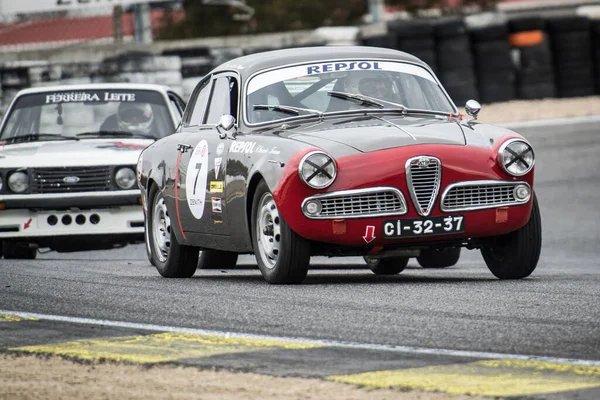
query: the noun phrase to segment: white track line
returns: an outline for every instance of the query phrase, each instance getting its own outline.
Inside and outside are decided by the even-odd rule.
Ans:
[[[291,343],[314,344],[335,347],[369,350],[410,353],[483,359],[502,359],[536,361],[587,366],[600,366],[600,360],[587,360],[501,353],[471,351],[391,345],[358,343],[329,340],[319,340],[303,338],[283,337],[263,335],[249,334],[210,330],[126,322],[94,319],[11,311],[0,310],[0,314],[29,318],[78,324],[85,324],[164,332],[175,332],[235,338],[262,340],[273,340]]]

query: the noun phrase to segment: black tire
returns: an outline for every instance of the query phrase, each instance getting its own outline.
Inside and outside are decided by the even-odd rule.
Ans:
[[[492,246],[482,248],[481,253],[490,271],[499,279],[521,279],[530,275],[535,269],[539,260],[542,242],[542,229],[540,213],[537,199],[534,193],[533,205],[530,218],[526,225],[516,231],[494,238]]]
[[[208,249],[200,251],[197,269],[232,269],[236,266],[238,258],[238,253],[223,251],[215,250]]]
[[[145,209],[144,210],[144,236],[145,248],[148,259],[150,262],[152,266],[156,267],[155,261],[153,256],[152,255],[151,245],[149,235],[150,230],[149,227],[149,217]]]
[[[261,180],[255,191],[252,204],[251,225],[251,233],[253,246],[256,259],[263,278],[270,284],[294,284],[301,283],[306,277],[308,271],[310,259],[310,243],[292,231],[283,218],[279,214],[271,193],[266,183]],[[273,248],[269,249],[269,243],[273,243]],[[272,239],[267,239],[266,236],[272,236]],[[261,231],[262,224],[265,228]],[[272,230],[268,231],[269,225]]]
[[[527,31],[544,30],[545,26],[544,20],[539,16],[527,16],[523,17],[519,17],[512,19],[508,20],[508,29],[510,33],[514,33]]]
[[[2,243],[2,248],[1,255],[3,255],[5,259],[25,259],[32,260],[36,258],[37,254],[38,247],[27,243],[23,243],[7,242],[6,241]]]
[[[508,33],[507,24],[495,24],[481,27],[473,28],[469,30],[469,34],[473,42],[484,42],[482,43],[493,41],[503,41],[507,43]]]
[[[178,243],[176,236],[171,228],[169,213],[162,195],[155,184],[151,189],[148,198],[150,206],[148,221],[150,250],[153,263],[156,267],[161,276],[168,278],[188,278],[194,275],[198,264],[199,250],[197,247],[182,245]],[[163,213],[163,217],[164,223],[162,231],[163,238],[157,237],[158,233],[154,228],[155,220],[155,212]],[[165,241],[165,246],[161,246],[160,241]],[[155,211],[158,206],[162,210]]]
[[[392,257],[380,259],[372,258],[365,256],[364,259],[370,269],[377,275],[394,275],[398,274],[403,271],[406,267],[408,263],[410,257]]]
[[[434,27],[434,33],[435,37],[441,39],[454,37],[459,36],[463,36],[467,34],[467,27],[465,22],[463,18],[459,17],[449,17],[445,19],[438,20]]]
[[[568,16],[552,17],[547,19],[546,22],[547,29],[551,32],[561,32],[584,31],[589,31],[591,26],[591,19],[585,16],[573,15]]]
[[[417,258],[418,263],[424,268],[445,268],[456,265],[460,257],[461,248],[447,248],[442,250],[430,249],[423,250]]]

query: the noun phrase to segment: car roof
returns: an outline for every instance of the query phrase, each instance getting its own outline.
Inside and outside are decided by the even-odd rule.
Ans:
[[[149,90],[161,92],[173,91],[173,89],[164,85],[136,83],[91,83],[87,84],[70,84],[50,86],[46,86],[34,87],[20,90],[17,94],[17,96],[21,95],[62,91],[100,90],[105,89],[114,89],[121,90],[125,89],[136,90]]]
[[[300,63],[311,62],[319,62],[342,59],[362,58],[371,59],[392,59],[414,63],[425,67],[429,69],[428,65],[413,55],[400,51],[392,49],[366,46],[316,46],[312,47],[302,47],[268,51],[253,54],[236,58],[226,62],[215,68],[212,72],[217,72],[225,70],[235,70],[243,77],[247,77],[258,71],[275,67]]]

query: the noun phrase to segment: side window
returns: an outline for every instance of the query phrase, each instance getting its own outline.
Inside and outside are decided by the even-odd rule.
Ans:
[[[191,115],[186,117],[186,125],[195,126],[202,125],[205,113],[209,95],[210,91],[210,87],[211,79],[207,79],[207,80],[201,83],[201,87],[198,89],[195,101],[190,102],[188,105]]]
[[[171,107],[177,116],[178,118],[176,125],[181,121],[183,110],[181,107],[179,102],[178,102],[176,97],[172,95],[169,95],[169,98]]]
[[[221,116],[227,114],[231,114],[230,82],[229,77],[222,77],[217,79],[216,79],[213,87],[213,91],[208,111],[208,115],[206,120],[206,124],[214,125],[217,124]]]

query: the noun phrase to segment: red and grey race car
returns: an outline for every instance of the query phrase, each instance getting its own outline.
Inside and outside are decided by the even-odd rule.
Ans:
[[[465,104],[469,117],[461,115],[428,65],[408,54],[394,50],[368,47],[313,47],[273,51],[242,57],[219,66],[200,81],[190,99],[177,132],[150,145],[139,157],[138,178],[144,201],[147,253],[163,277],[191,277],[198,268],[230,268],[236,265],[238,254],[254,253],[264,279],[270,283],[300,283],[306,277],[311,256],[363,256],[374,274],[397,274],[405,268],[410,257],[416,257],[422,267],[441,268],[456,264],[462,248],[479,248],[490,271],[499,279],[519,279],[529,276],[537,266],[541,248],[541,219],[533,186],[535,153],[526,139],[513,131],[476,122],[480,106],[475,100]]]

